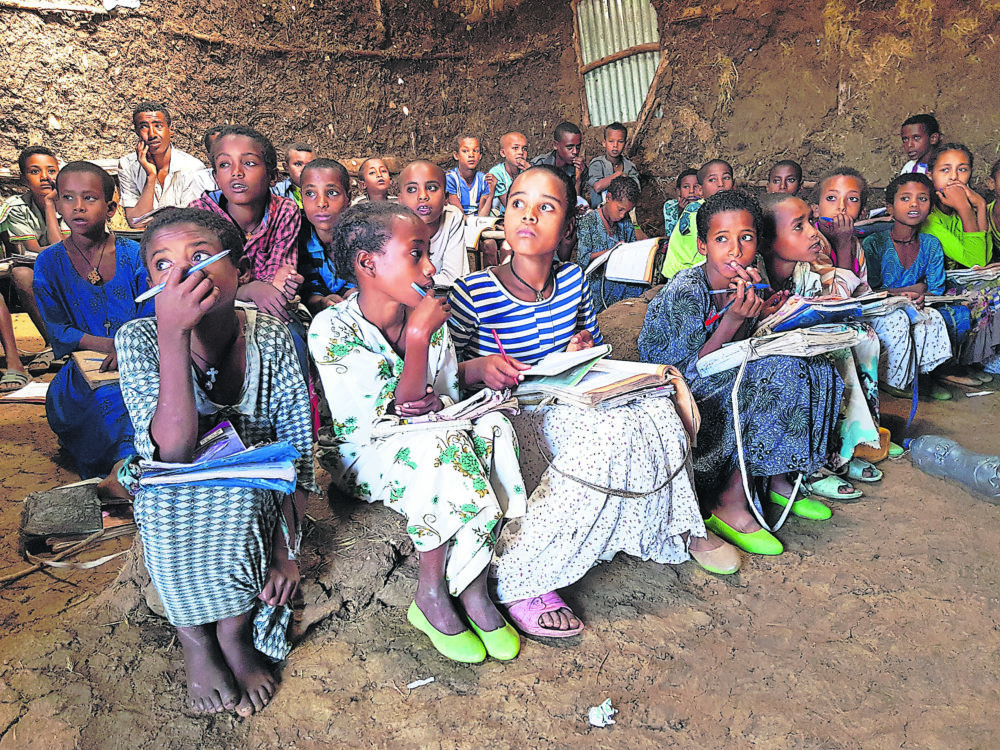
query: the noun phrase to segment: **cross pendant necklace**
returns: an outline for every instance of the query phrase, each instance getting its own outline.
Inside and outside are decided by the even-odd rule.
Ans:
[[[103,325],[104,329],[105,327],[107,337],[111,338],[111,332],[112,324],[110,320],[106,320]]]
[[[206,380],[204,387],[206,391],[211,391],[216,381],[218,374],[218,370],[214,367],[210,367],[205,374]]]

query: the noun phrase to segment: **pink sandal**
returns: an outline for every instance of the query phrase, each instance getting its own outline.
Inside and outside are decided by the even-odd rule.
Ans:
[[[542,614],[557,611],[563,608],[572,611],[556,591],[551,591],[541,596],[520,600],[504,604],[514,624],[525,634],[544,637],[559,638],[575,636],[583,630],[583,624],[576,628],[565,630],[547,628],[540,625],[537,620]]]

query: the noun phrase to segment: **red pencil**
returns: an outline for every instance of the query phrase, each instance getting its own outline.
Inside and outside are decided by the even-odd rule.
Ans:
[[[496,329],[492,329],[492,334],[499,350],[505,361],[509,365],[513,365],[510,359],[507,355],[502,344],[499,336]]]

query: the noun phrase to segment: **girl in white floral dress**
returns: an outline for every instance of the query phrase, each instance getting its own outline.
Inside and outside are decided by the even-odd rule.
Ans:
[[[481,662],[487,654],[499,659],[513,659],[519,651],[519,637],[487,597],[486,578],[502,516],[524,514],[525,496],[517,461],[516,437],[508,420],[496,413],[486,415],[472,426],[443,422],[432,427],[392,424],[441,409],[444,399],[458,399],[458,364],[445,323],[451,311],[445,299],[433,296],[433,265],[428,258],[429,236],[425,225],[408,207],[382,202],[366,202],[343,212],[333,235],[334,259],[339,277],[356,282],[360,294],[320,313],[309,328],[309,344],[330,407],[332,422],[321,430],[319,460],[340,490],[370,502],[381,502],[407,517],[407,530],[420,556],[418,589],[407,615],[410,623],[427,635],[442,654],[457,661]],[[387,433],[382,429],[386,423],[394,425]]]

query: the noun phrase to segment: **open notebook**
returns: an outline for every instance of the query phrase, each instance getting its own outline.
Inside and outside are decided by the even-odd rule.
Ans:
[[[549,401],[591,408],[612,408],[649,394],[670,395],[674,392],[670,381],[671,368],[661,365],[614,360],[604,358],[591,362],[583,373],[568,382],[561,382],[551,377],[531,383],[527,381],[519,386],[517,391],[519,400],[526,403],[540,403]]]
[[[589,263],[585,271],[585,276],[590,276],[604,265],[604,278],[611,281],[631,283],[652,284],[656,255],[664,238],[652,238],[628,243],[619,243]]]
[[[863,306],[860,298],[847,298],[817,297],[807,298],[792,294],[779,309],[758,323],[753,336],[758,336],[801,328],[809,327],[824,323],[831,323],[861,317]]]

